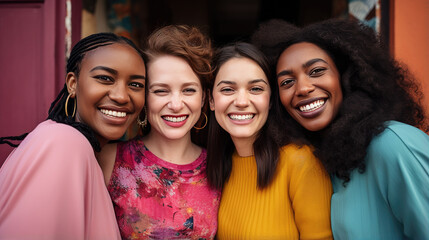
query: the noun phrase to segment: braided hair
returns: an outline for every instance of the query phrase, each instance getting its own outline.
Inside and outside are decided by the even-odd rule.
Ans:
[[[118,36],[112,33],[96,33],[84,38],[77,43],[73,48],[67,62],[66,73],[73,72],[78,78],[81,67],[81,63],[87,53],[97,48],[117,43],[125,44],[130,46],[136,50],[145,61],[144,53],[130,40],[124,37]],[[88,140],[95,151],[100,151],[100,145],[92,129],[84,123],[78,122],[75,121],[74,117],[65,115],[65,104],[69,95],[66,83],[64,86],[56,98],[51,104],[48,114],[48,118],[47,118],[59,123],[63,123],[73,127],[83,134]],[[12,143],[11,141],[22,141],[29,133],[25,133],[19,136],[0,137],[0,145],[5,143],[13,147],[17,147],[19,144]],[[76,100],[70,98],[69,107],[73,108]],[[74,109],[66,109],[70,112]]]

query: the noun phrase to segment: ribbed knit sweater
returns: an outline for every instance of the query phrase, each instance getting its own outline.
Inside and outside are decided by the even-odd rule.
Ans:
[[[279,161],[274,178],[269,186],[261,190],[257,185],[257,170],[254,156],[242,157],[235,153],[232,159],[232,171],[230,177],[223,190],[219,211],[217,239],[224,239],[320,239],[332,239],[330,224],[330,201],[332,190],[330,179],[320,162],[313,155],[310,148],[306,146],[300,147],[293,145],[288,145],[281,148]]]

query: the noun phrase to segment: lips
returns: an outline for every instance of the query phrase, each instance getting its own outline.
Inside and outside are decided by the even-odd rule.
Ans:
[[[255,115],[256,114],[228,114],[228,117],[233,120],[239,121],[243,121],[253,119]]]
[[[126,117],[126,112],[110,110],[106,109],[100,109],[101,112],[106,115],[112,117],[117,117],[122,118]]]
[[[297,107],[300,111],[305,113],[315,111],[319,109],[324,106],[325,102],[325,100],[323,99],[319,99],[305,104],[302,104]]]
[[[162,116],[163,119],[169,122],[178,123],[176,122],[181,122],[187,119],[188,116],[186,115],[182,116]]]

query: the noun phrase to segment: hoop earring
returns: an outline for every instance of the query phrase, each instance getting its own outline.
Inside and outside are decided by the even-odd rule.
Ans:
[[[145,117],[143,121],[140,118],[140,113],[137,118],[137,123],[141,128],[145,128],[147,125],[147,118],[146,109],[144,106],[143,110],[145,113]]]
[[[67,117],[69,116],[68,113],[68,102],[70,98],[71,94],[69,94],[66,100],[65,105],[65,113]],[[73,118],[75,116],[76,108],[76,100],[74,100],[74,106],[73,113],[71,117]]]
[[[204,115],[205,119],[205,123],[202,127],[198,127],[194,126],[193,128],[197,129],[198,130],[204,129],[206,126],[208,122],[208,118],[206,113],[204,112],[201,113]]]

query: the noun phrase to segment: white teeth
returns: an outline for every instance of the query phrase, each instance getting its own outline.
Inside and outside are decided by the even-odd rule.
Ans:
[[[121,112],[104,109],[99,110],[104,114],[109,116],[116,117],[124,117],[126,116],[126,112]]]
[[[188,116],[177,117],[173,117],[169,116],[167,117],[163,117],[163,119],[164,119],[171,122],[179,122],[184,121],[187,117]]]
[[[254,116],[254,114],[250,114],[242,115],[241,115],[232,114],[228,116],[233,120],[248,120],[253,118]]]
[[[304,112],[308,112],[313,111],[323,106],[325,102],[324,100],[318,100],[314,102],[309,104],[305,105],[299,107],[300,111]]]

